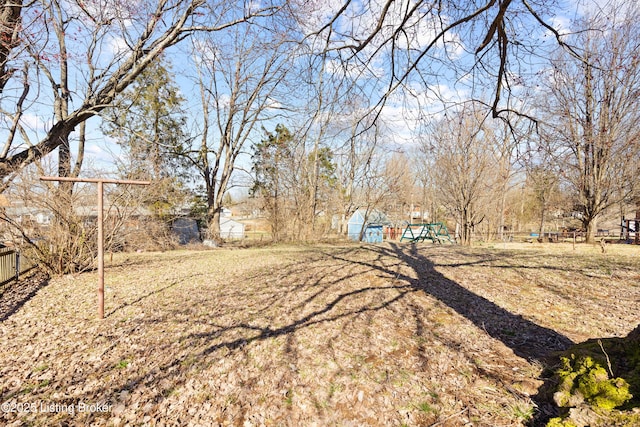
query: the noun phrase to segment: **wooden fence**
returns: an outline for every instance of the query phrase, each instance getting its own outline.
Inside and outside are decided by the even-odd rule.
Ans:
[[[0,249],[0,286],[12,281],[19,279],[20,275],[32,269],[34,265],[27,257],[22,256],[20,252],[9,248]]]

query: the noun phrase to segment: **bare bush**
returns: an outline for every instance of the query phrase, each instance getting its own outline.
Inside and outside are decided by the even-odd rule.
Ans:
[[[97,258],[98,236],[98,217],[96,188],[92,185],[76,185],[73,192],[61,191],[55,184],[40,182],[38,178],[44,171],[40,169],[23,175],[22,179],[6,197],[5,206],[0,214],[0,234],[5,242],[9,242],[23,251],[44,270],[53,275],[75,273],[93,269]],[[105,251],[112,252],[127,250],[167,250],[175,247],[177,243],[166,222],[143,205],[145,198],[141,192],[118,188],[106,193],[103,226]]]

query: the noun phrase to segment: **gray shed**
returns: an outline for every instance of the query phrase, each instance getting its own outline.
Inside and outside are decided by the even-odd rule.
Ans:
[[[178,237],[178,241],[182,245],[200,241],[200,235],[198,227],[196,220],[189,218],[178,218],[173,221],[172,228],[173,233]]]

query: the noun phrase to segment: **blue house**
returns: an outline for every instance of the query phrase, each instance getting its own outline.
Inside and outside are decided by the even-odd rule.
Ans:
[[[350,218],[347,225],[347,235],[350,240],[359,241],[361,233],[362,231],[362,241],[369,243],[381,243],[383,240],[383,227],[389,225],[390,223],[387,217],[379,211],[375,210],[370,211],[367,216],[367,209],[358,209]]]

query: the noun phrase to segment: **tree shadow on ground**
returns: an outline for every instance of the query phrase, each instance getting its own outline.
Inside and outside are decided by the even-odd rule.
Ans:
[[[251,343],[281,336],[289,336],[299,330],[310,326],[385,308],[403,299],[407,295],[414,292],[423,292],[435,298],[511,349],[516,355],[528,361],[544,361],[555,353],[566,349],[574,343],[570,339],[553,330],[539,325],[517,314],[512,313],[489,300],[474,293],[437,271],[435,263],[423,254],[419,253],[416,245],[390,245],[366,247],[369,251],[378,252],[378,257],[373,261],[361,261],[350,259],[347,252],[343,255],[326,253],[325,255],[352,266],[357,264],[371,271],[377,271],[383,277],[395,279],[389,287],[361,287],[355,290],[343,292],[326,304],[288,324],[277,328],[242,323],[231,326],[218,325],[216,331],[192,335],[187,338],[200,342],[212,343],[199,353],[197,357],[204,357],[223,348],[233,351],[242,348]],[[388,300],[380,301],[376,306],[361,306],[340,314],[334,311],[339,304],[363,294],[381,289],[395,289],[398,293],[396,297]],[[242,336],[233,340],[214,342],[231,330],[243,330]],[[399,266],[407,265],[416,275],[401,274]],[[126,384],[125,389],[135,388],[143,378],[138,378]],[[168,372],[180,365],[180,360],[175,360],[172,365],[166,367]],[[399,263],[384,265],[383,259],[398,259]]]
[[[512,350],[514,354],[529,361],[543,360],[558,351],[564,350],[573,344],[571,340],[556,331],[539,325],[517,314],[512,313],[489,300],[469,290],[437,271],[437,265],[418,249],[416,245],[389,244],[364,248],[378,256],[373,260],[362,261],[351,259],[348,249],[342,253],[324,253],[331,259],[342,262],[342,269],[352,270],[346,276],[356,277],[364,271],[374,272],[384,279],[383,285],[361,286],[355,289],[345,289],[323,301],[317,298],[323,292],[316,272],[304,283],[298,283],[287,291],[294,292],[303,287],[311,294],[301,302],[297,316],[280,325],[271,324],[265,319],[224,324],[210,321],[202,331],[186,333],[180,340],[187,344],[182,352],[175,352],[158,367],[130,377],[121,383],[107,386],[102,390],[102,398],[107,401],[113,401],[124,392],[133,393],[136,389],[153,390],[151,396],[144,396],[148,401],[158,404],[174,389],[184,384],[186,372],[197,367],[191,360],[201,360],[210,362],[209,357],[220,349],[229,352],[240,351],[249,344],[284,336],[289,344],[295,332],[319,324],[329,324],[338,319],[354,317],[365,313],[378,311],[392,306],[412,293],[422,292],[438,300]],[[362,304],[359,299],[365,294],[386,289],[395,293],[370,304]],[[289,303],[285,292],[281,295],[263,295],[265,304],[272,305],[277,302],[285,309]],[[146,318],[137,322],[157,322],[162,320],[158,318]],[[309,268],[299,264],[290,266],[293,270]],[[327,273],[336,269],[335,265],[325,267]],[[290,268],[278,274],[291,274]],[[419,311],[419,307],[409,305],[410,309]],[[334,286],[340,283],[330,283],[323,286]],[[416,274],[406,274],[407,269]]]
[[[566,349],[574,344],[569,338],[551,329],[539,325],[517,314],[512,313],[489,300],[472,292],[436,270],[434,262],[419,252],[416,245],[407,246],[394,244],[390,244],[388,248],[384,246],[376,247],[376,251],[388,252],[389,257],[394,255],[405,263],[415,272],[417,279],[412,280],[412,286],[434,297],[476,325],[492,337],[500,341],[508,347],[517,355],[529,361],[542,361],[554,353]]]
[[[151,291],[141,295],[134,299],[129,301],[124,301],[120,303],[110,311],[106,315],[106,317],[112,316],[113,314],[126,308],[127,307],[133,306],[141,302],[146,299],[150,298],[157,295],[178,285],[183,281],[187,279],[192,279],[201,275],[199,274],[193,274],[183,278],[180,280],[175,280],[164,286]]]
[[[390,256],[395,255],[415,272],[416,278],[411,281],[413,287],[437,299],[470,321],[479,328],[508,347],[518,356],[530,362],[539,362],[546,366],[552,363],[553,356],[573,346],[574,342],[559,332],[547,328],[499,306],[493,302],[467,289],[436,270],[436,264],[420,252],[415,244],[410,246],[390,244],[389,247],[381,246],[374,248],[378,251],[389,252]],[[546,378],[538,393],[531,397],[536,406],[536,412],[531,422],[533,426],[544,426],[550,417],[557,416],[557,409],[547,391],[553,387],[553,378]]]
[[[479,328],[508,347],[518,356],[530,362],[538,361],[545,365],[551,364],[552,356],[571,347],[575,343],[562,334],[509,311],[489,300],[472,292],[436,270],[436,264],[425,255],[420,254],[416,245],[407,246],[391,244],[389,249],[382,246],[375,249],[379,251],[389,251],[409,266],[415,273],[417,278],[411,282],[414,287],[437,299],[470,321]],[[538,393],[532,397],[536,410],[530,425],[543,427],[550,418],[557,415],[557,410],[548,392],[553,386],[553,378],[546,378]],[[501,286],[498,282],[494,286]]]
[[[33,298],[40,289],[48,285],[48,276],[42,272],[37,271],[24,278],[10,283],[6,285],[0,294],[0,322],[4,321],[19,310],[25,304],[32,298]]]
[[[229,292],[237,294],[239,300],[249,300],[257,296],[265,307],[253,314],[261,314],[267,307],[280,306],[284,309],[298,311],[298,315],[284,324],[274,325],[261,316],[232,323],[217,322],[213,313],[211,320],[206,322],[201,333],[192,331],[183,335],[171,356],[155,367],[150,367],[139,374],[131,376],[121,383],[104,385],[99,401],[116,402],[123,393],[130,395],[145,389],[145,401],[159,404],[175,389],[185,384],[187,371],[200,369],[205,365],[210,364],[212,355],[220,351],[225,355],[245,352],[253,344],[282,337],[286,340],[286,352],[291,365],[296,365],[296,351],[291,343],[295,341],[295,332],[318,325],[331,325],[336,321],[355,318],[362,315],[383,310],[404,299],[407,294],[417,292],[411,285],[397,281],[387,285],[359,286],[355,289],[344,289],[328,297],[322,294],[330,289],[339,289],[341,281],[354,279],[363,273],[351,270],[363,270],[360,265],[349,264],[339,267],[329,261],[322,271],[317,271],[305,281],[294,281],[291,286],[283,286],[275,295],[270,293],[258,294],[229,287]],[[131,321],[131,330],[136,330],[146,323],[174,322],[179,318],[188,318],[188,324],[196,320],[189,316],[189,307],[179,306],[168,316],[158,314]],[[309,271],[309,266],[296,262],[277,272],[277,276],[296,276]],[[389,292],[382,298],[370,303],[361,303],[360,298],[373,292]],[[130,304],[135,305],[154,295],[162,293],[176,284],[172,284],[133,300]],[[310,295],[296,304],[292,304],[290,293],[306,292]],[[339,279],[320,280],[323,275],[331,276],[340,272]],[[105,362],[99,370],[109,371],[109,365]],[[260,274],[253,278],[264,280],[264,275]],[[117,307],[111,314],[116,313],[121,307]],[[367,272],[372,270],[371,266],[366,266]]]

